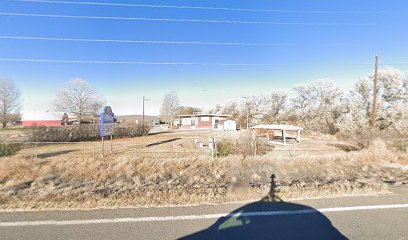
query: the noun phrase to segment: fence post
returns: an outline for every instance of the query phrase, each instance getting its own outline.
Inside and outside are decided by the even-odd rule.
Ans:
[[[105,157],[104,156],[104,137],[102,137],[102,141],[101,145],[102,143],[101,148],[101,158]]]
[[[214,140],[215,158],[218,159],[218,142],[217,142]]]
[[[257,154],[257,140],[255,137],[254,142],[254,156],[258,155]]]
[[[95,154],[96,148],[95,150],[96,146],[95,141],[93,144],[93,159],[95,162]]]
[[[38,144],[39,143],[35,142],[35,158],[38,158],[37,148]]]
[[[216,150],[217,144],[216,146],[215,141],[214,134],[212,138],[211,155],[212,159],[214,160],[214,159],[217,155],[217,148]]]
[[[111,135],[110,138],[110,154],[112,154],[113,150],[113,135]]]

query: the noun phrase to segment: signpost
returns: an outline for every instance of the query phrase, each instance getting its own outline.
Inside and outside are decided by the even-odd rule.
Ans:
[[[115,117],[111,107],[110,106],[106,106],[100,116],[100,136],[102,139],[102,144],[101,157],[103,157],[104,153],[104,137],[109,136],[110,136],[111,143],[110,148],[110,153],[112,153],[112,145],[114,130],[115,121]]]

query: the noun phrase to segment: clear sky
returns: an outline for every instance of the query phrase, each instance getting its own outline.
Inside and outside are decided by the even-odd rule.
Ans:
[[[172,90],[177,91],[181,104],[198,107],[207,108],[252,94],[266,93],[274,89],[291,89],[294,85],[323,78],[333,79],[342,89],[350,88],[359,78],[371,73],[374,54],[380,54],[382,66],[390,65],[405,71],[408,69],[408,2],[404,0],[383,1],[369,0],[352,1],[348,0],[288,0],[282,1],[260,0],[227,0],[223,1],[207,0],[81,0],[84,2],[124,4],[122,5],[71,4],[0,0],[0,59],[38,59],[125,62],[144,62],[199,63],[203,65],[156,65],[122,64],[67,63],[0,61],[0,76],[14,80],[23,93],[24,111],[41,111],[51,109],[55,91],[73,78],[84,78],[104,95],[116,114],[141,114],[142,96],[147,95],[146,114],[158,114],[163,95]],[[60,41],[25,39],[6,39],[5,36],[37,38],[102,39],[158,41],[278,44],[284,45],[235,45],[173,44],[108,42]],[[119,17],[128,19],[65,18],[15,15],[24,14]],[[135,4],[210,7],[214,9],[136,7]],[[140,21],[140,18],[157,19],[214,20],[231,21],[227,22]],[[271,64],[266,66],[258,65],[232,66],[219,64]],[[280,10],[276,11],[239,11],[230,9]],[[65,2],[81,2],[77,0],[65,0]]]

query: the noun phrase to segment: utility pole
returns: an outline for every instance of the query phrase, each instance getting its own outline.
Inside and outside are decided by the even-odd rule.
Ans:
[[[143,134],[144,136],[145,126],[145,101],[146,101],[149,99],[144,96],[143,97],[143,111],[142,109],[143,113],[142,122],[142,128]]]
[[[377,115],[378,104],[377,100],[378,96],[378,71],[379,57],[377,56],[375,56],[375,66],[374,75],[373,82],[374,80],[373,97],[373,107],[371,117],[371,127],[374,128],[375,126],[376,115]]]
[[[250,112],[248,111],[250,111],[249,107],[248,100],[250,97],[246,96],[241,98],[247,99],[246,100],[246,102],[247,114],[246,129],[249,129],[249,118]]]

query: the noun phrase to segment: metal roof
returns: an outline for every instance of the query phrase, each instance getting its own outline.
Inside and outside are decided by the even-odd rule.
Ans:
[[[28,121],[37,120],[35,121],[44,120],[62,120],[63,113],[57,112],[24,112],[22,115],[22,121]]]

